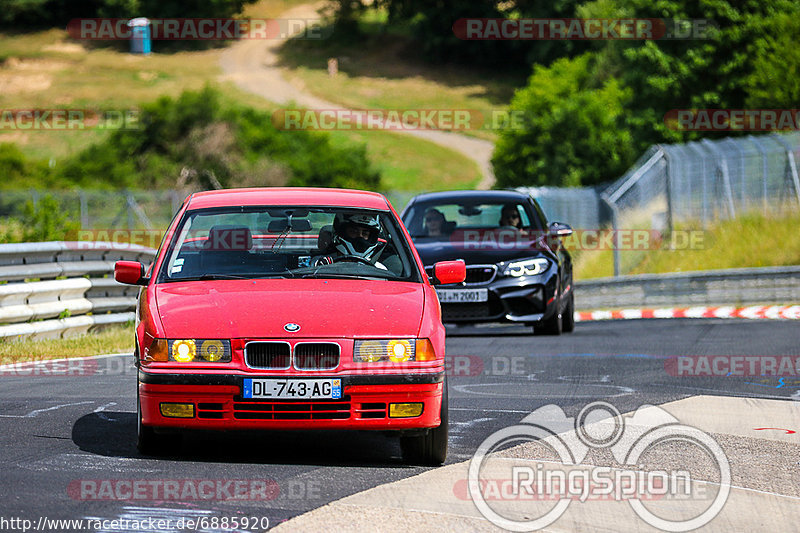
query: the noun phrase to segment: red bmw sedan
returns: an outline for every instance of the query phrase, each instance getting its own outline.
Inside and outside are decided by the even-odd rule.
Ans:
[[[138,447],[144,454],[168,453],[165,440],[185,429],[312,429],[395,430],[400,438],[404,461],[434,465],[445,460],[447,448],[447,387],[445,379],[445,335],[439,303],[432,284],[460,283],[466,275],[463,261],[444,261],[435,265],[432,278],[427,275],[406,230],[386,198],[376,193],[335,189],[267,188],[203,192],[189,196],[172,222],[149,271],[137,262],[119,261],[114,273],[118,282],[142,285],[137,307],[135,360],[138,368]]]

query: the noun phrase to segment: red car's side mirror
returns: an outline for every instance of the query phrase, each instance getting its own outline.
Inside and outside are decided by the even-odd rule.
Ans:
[[[134,261],[118,261],[115,263],[114,276],[116,282],[133,285],[146,285],[150,279],[145,276],[145,268],[142,263]]]
[[[466,266],[464,260],[457,260],[453,261],[444,261],[435,263],[433,270],[433,283],[446,285],[447,284],[460,283],[464,281],[466,277]]]

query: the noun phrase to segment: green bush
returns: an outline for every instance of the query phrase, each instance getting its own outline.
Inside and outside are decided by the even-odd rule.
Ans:
[[[501,132],[492,160],[499,187],[543,185],[568,186],[593,185],[615,178],[625,171],[635,158],[632,139],[624,121],[624,109],[631,96],[615,79],[600,79],[592,73],[594,69],[594,54],[588,53],[573,59],[560,59],[549,68],[537,67],[530,79],[528,86],[516,92],[511,104],[511,112],[520,112],[525,118],[523,129],[508,129]]]
[[[17,188],[26,187],[33,183],[43,183],[49,175],[49,170],[45,163],[32,161],[26,158],[24,154],[12,143],[0,143],[0,176],[2,176],[2,180],[0,180],[0,188]]]
[[[328,134],[308,131],[282,131],[273,126],[270,114],[242,106],[225,105],[219,92],[206,86],[203,90],[185,92],[176,99],[164,97],[142,107],[139,130],[118,130],[101,144],[93,146],[69,160],[58,171],[63,182],[85,187],[142,188],[169,188],[189,184],[199,188],[276,185],[342,187],[376,189],[380,183],[379,173],[372,169],[364,146],[333,147]]]
[[[35,203],[29,200],[23,207],[21,216],[17,218],[6,217],[0,230],[0,242],[38,242],[62,240],[66,239],[69,234],[73,234],[80,228],[80,224],[68,213],[64,212],[58,201],[52,195],[44,195]]]

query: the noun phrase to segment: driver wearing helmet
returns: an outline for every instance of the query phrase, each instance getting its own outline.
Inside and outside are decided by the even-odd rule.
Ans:
[[[341,261],[350,261],[370,264],[382,269],[388,268],[378,261],[387,243],[378,239],[381,229],[378,215],[338,213],[335,217],[333,227],[333,232],[330,243],[324,255],[313,258],[311,264],[315,266],[330,264]]]

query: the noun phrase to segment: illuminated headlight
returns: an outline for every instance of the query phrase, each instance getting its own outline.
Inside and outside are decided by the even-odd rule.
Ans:
[[[354,361],[366,363],[381,362],[402,362],[415,361],[416,350],[415,349],[416,344],[414,339],[393,339],[391,340],[359,340],[355,341],[354,352]]]
[[[169,341],[169,360],[179,362],[218,362],[222,363],[231,361],[231,348],[229,340],[210,339],[176,339]]]
[[[522,261],[515,261],[508,264],[503,271],[504,275],[516,277],[537,275],[545,271],[549,265],[549,261],[544,258],[536,258]]]

